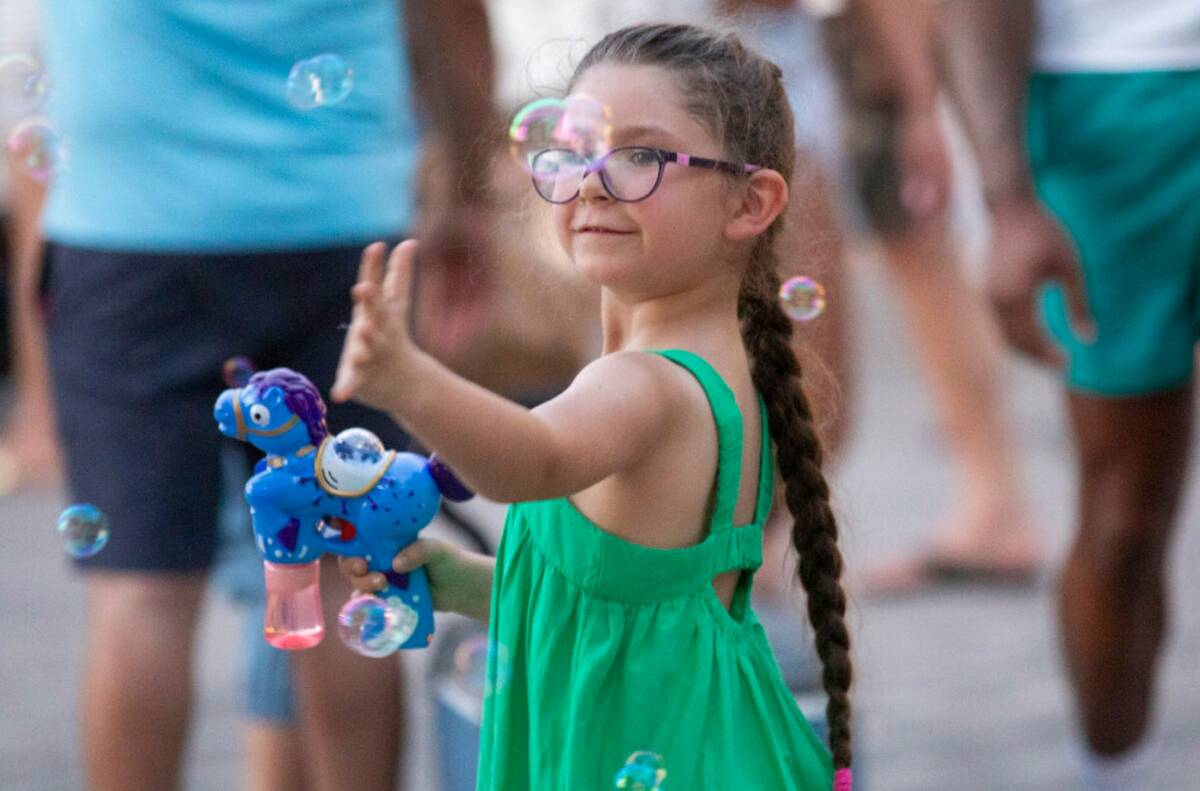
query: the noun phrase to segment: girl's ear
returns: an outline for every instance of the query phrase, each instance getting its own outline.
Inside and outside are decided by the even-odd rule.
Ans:
[[[764,169],[750,173],[747,183],[733,214],[727,222],[724,230],[727,240],[738,242],[747,240],[757,236],[764,232],[787,205],[789,194],[788,184],[781,174],[774,170]]]

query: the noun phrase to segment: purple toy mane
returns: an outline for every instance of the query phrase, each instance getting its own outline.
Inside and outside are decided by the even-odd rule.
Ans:
[[[285,406],[302,420],[306,426],[312,444],[319,445],[328,434],[328,430],[325,417],[326,407],[317,389],[306,377],[288,368],[280,367],[256,373],[250,378],[247,386],[255,386],[260,398],[271,387],[278,387],[283,391]]]

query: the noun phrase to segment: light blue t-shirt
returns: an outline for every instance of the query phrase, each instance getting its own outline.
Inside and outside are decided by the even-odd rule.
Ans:
[[[410,227],[419,138],[413,106],[401,3],[391,0],[48,0],[46,11],[46,60],[56,87],[50,115],[67,143],[67,161],[53,183],[44,222],[47,237],[61,244],[128,251],[187,252],[240,252],[336,246],[400,234]],[[285,86],[293,63],[323,53],[336,53],[353,69],[353,88],[342,103],[304,111],[290,105]]]

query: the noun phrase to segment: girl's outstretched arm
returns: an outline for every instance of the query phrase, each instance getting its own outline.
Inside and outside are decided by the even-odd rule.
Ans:
[[[335,402],[353,398],[388,412],[425,446],[435,450],[466,484],[487,498],[502,502],[544,499],[576,493],[643,460],[671,429],[681,399],[668,372],[670,364],[650,355],[628,352],[609,354],[587,366],[563,394],[531,411],[454,374],[416,346],[407,332],[412,263],[416,242],[409,240],[394,248],[385,268],[385,246],[378,243],[367,248],[354,293],[355,308],[332,394]]]

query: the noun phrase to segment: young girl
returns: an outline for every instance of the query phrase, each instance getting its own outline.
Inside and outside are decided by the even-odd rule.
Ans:
[[[774,248],[793,164],[792,119],[777,67],[727,37],[688,26],[649,25],[627,28],[607,36],[584,57],[570,85],[611,107],[615,127],[612,153],[586,163],[563,151],[535,164],[537,192],[552,203],[558,239],[582,274],[602,287],[603,352],[562,395],[529,412],[452,374],[415,346],[406,331],[414,241],[399,245],[385,265],[383,244],[367,248],[333,398],[354,398],[389,412],[484,497],[513,503],[495,561],[431,540],[418,541],[395,558],[397,572],[426,565],[437,607],[485,619],[498,649],[489,660],[479,771],[479,789],[610,788],[626,757],[639,750],[659,754],[667,771],[666,790],[850,788],[849,648],[836,528],[809,408],[789,341],[792,326],[778,303]],[[795,521],[792,533],[829,699],[830,754],[818,742],[786,688],[748,600],[762,549],[762,526],[770,508],[777,463]],[[359,560],[343,566],[364,590],[383,587]]]

